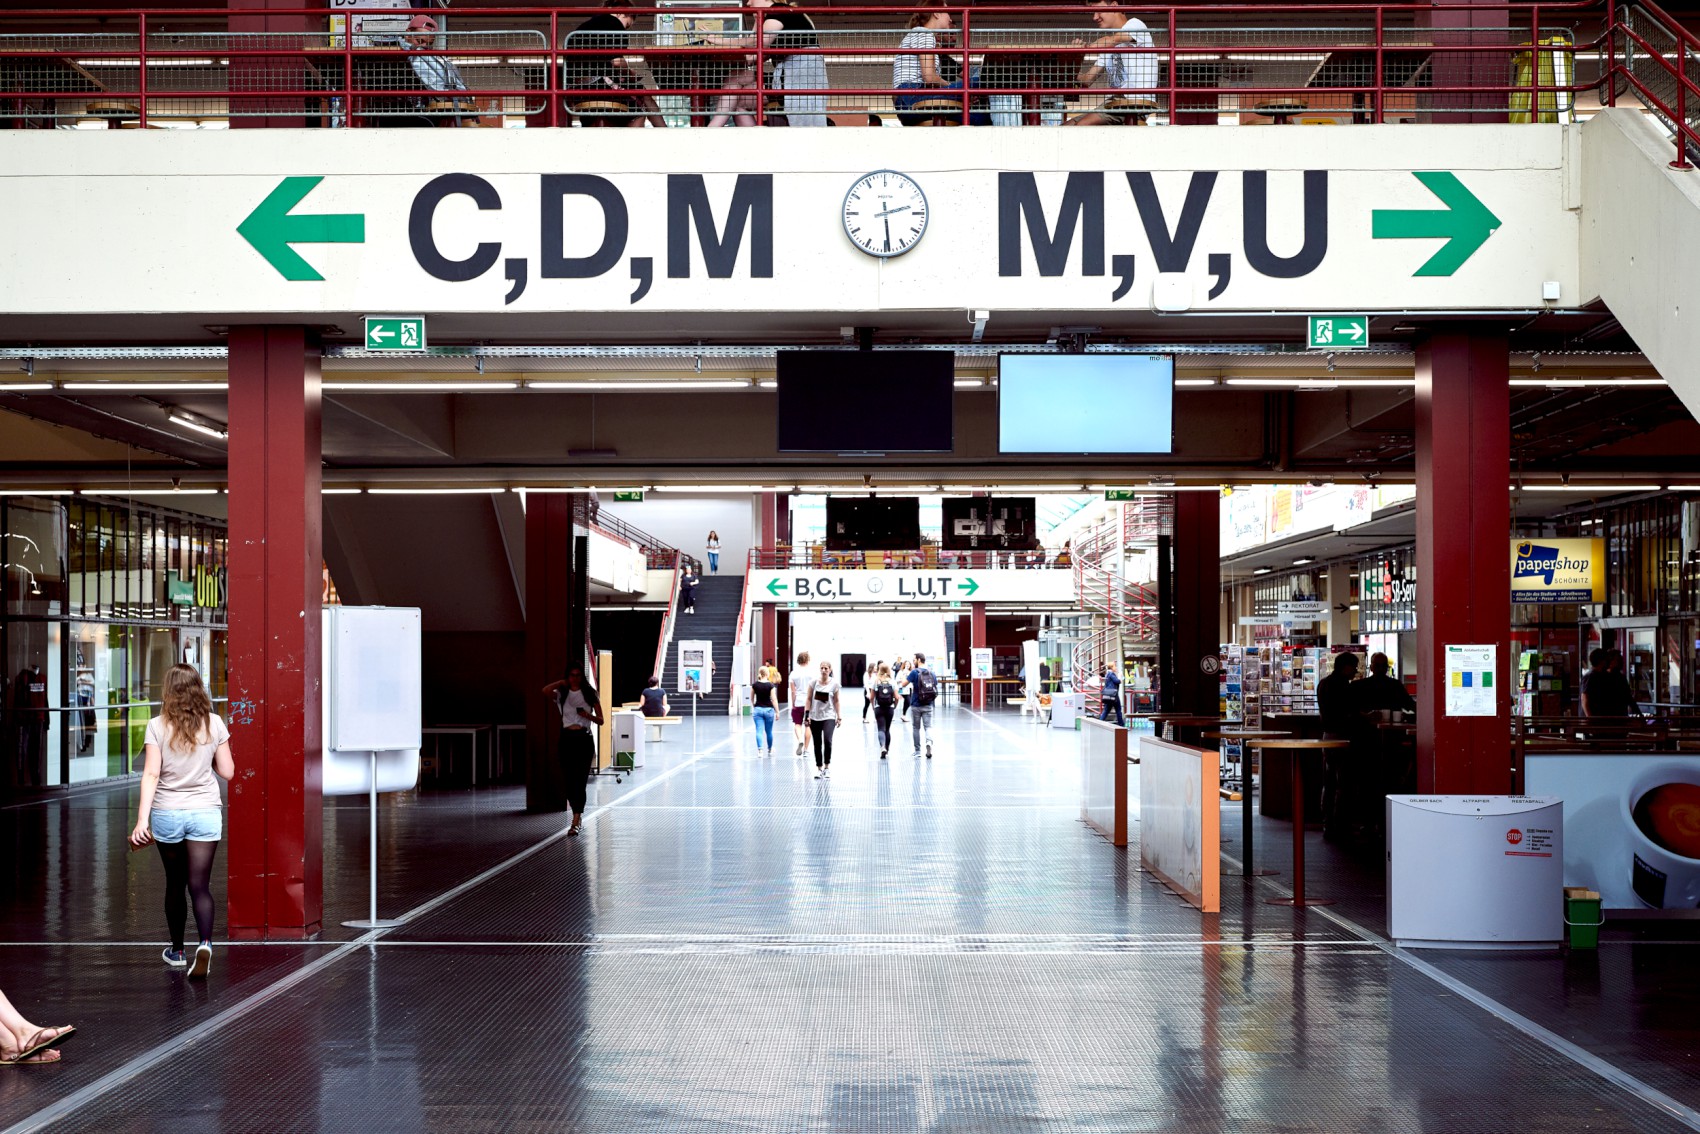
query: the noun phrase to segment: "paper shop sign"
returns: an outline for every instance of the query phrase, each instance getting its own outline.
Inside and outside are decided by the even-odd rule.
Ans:
[[[963,602],[1045,603],[1072,604],[1075,599],[1073,571],[1049,569],[1010,569],[965,571],[925,570],[806,569],[802,570],[758,570],[750,572],[747,589],[754,603],[784,603],[797,608],[851,604],[875,604],[948,606]]]
[[[1511,600],[1515,603],[1554,603],[1577,604],[1600,603],[1605,600],[1604,543],[1602,539],[1555,538],[1534,540],[1513,540],[1511,548],[1512,586]]]

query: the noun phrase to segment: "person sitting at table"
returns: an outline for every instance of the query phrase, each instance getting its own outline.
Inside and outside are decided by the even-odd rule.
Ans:
[[[562,57],[562,86],[571,89],[624,92],[642,89],[642,82],[635,76],[632,61],[626,57],[630,29],[634,21],[632,0],[603,0],[604,12],[588,18],[565,36],[562,45],[563,49],[596,50],[597,54],[575,54]],[[641,93],[605,100],[627,104],[635,102],[644,113],[625,115],[624,126],[640,127],[647,123],[659,127],[667,125],[651,95]],[[582,115],[579,120],[584,127],[614,125],[613,119],[603,115]],[[567,96],[568,107],[584,98]]]
[[[1351,741],[1357,737],[1363,718],[1355,706],[1353,687],[1358,678],[1359,660],[1354,652],[1343,652],[1336,655],[1331,673],[1316,683],[1316,699],[1323,730],[1323,739]],[[1357,764],[1351,749],[1326,750],[1323,760],[1322,812],[1325,838],[1334,839],[1344,834],[1355,809],[1352,805],[1360,777],[1356,776]]]
[[[1349,685],[1352,708],[1360,715],[1372,712],[1389,711],[1415,712],[1416,703],[1401,682],[1389,676],[1390,660],[1385,653],[1377,652],[1371,656],[1369,664],[1370,675]]]
[[[1139,19],[1130,17],[1118,8],[1113,0],[1099,0],[1092,17],[1095,24],[1109,33],[1087,44],[1079,40],[1074,44],[1101,53],[1095,58],[1086,55],[1078,79],[1080,87],[1092,87],[1102,76],[1113,91],[1097,109],[1077,116],[1064,123],[1069,126],[1122,124],[1130,114],[1127,105],[1131,97],[1126,90],[1155,90],[1158,82],[1158,56],[1150,52],[1129,53],[1127,47],[1152,48],[1154,40],[1146,25]]]
[[[640,712],[646,717],[663,717],[668,715],[669,711],[665,690],[661,687],[659,678],[652,676],[641,694]]]
[[[442,55],[410,54],[408,62],[419,83],[428,90],[441,92],[467,91],[467,85],[453,59]],[[401,41],[402,50],[411,53],[429,52],[435,48],[435,37],[439,27],[433,17],[421,14],[412,18]],[[454,111],[452,115],[435,116],[431,124],[442,126],[460,126],[462,109],[469,111],[475,108],[471,99],[447,99]],[[432,104],[443,100],[419,100],[420,110],[435,110]]]
[[[820,46],[812,21],[787,0],[748,0],[748,8],[773,10],[762,18],[759,31],[764,48],[803,48]],[[755,55],[745,56],[745,66],[733,71],[722,85],[726,93],[717,100],[714,114],[705,125],[721,128],[734,121],[740,126],[756,126],[754,88],[756,84]],[[776,56],[772,73],[772,86],[779,89],[825,89],[828,84],[824,56],[812,54]],[[826,126],[826,95],[785,95],[783,121],[785,126],[816,127]],[[749,35],[708,36],[700,42],[706,46],[738,48],[752,45]]]
[[[954,83],[948,82],[941,69],[941,55],[933,52],[919,53],[922,49],[935,49],[939,47],[940,33],[953,28],[952,13],[940,6],[941,0],[927,0],[926,4],[911,15],[908,31],[899,45],[900,49],[911,50],[918,53],[895,55],[893,62],[893,87],[898,91],[922,91],[932,88],[961,89],[960,74]],[[916,125],[933,119],[937,115],[925,113],[905,113],[916,103],[934,97],[927,94],[897,94],[893,100],[899,119],[904,125]]]

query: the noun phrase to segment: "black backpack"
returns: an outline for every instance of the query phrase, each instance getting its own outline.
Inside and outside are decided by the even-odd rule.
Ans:
[[[934,703],[938,690],[937,678],[929,668],[919,668],[912,673],[913,697],[913,705],[926,706]]]
[[[874,701],[878,706],[887,708],[894,707],[897,700],[896,691],[890,682],[882,681],[875,686],[874,693]]]

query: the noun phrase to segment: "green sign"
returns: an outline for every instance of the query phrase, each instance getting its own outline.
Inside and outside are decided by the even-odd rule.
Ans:
[[[959,585],[959,589],[964,593],[971,597],[980,589],[980,584],[970,578],[965,577]]]
[[[613,500],[616,502],[642,502],[644,499],[644,493],[640,490],[617,490],[613,492]]]
[[[1345,350],[1366,348],[1369,344],[1369,315],[1312,315],[1308,317],[1307,336],[1307,349]]]
[[[1137,499],[1139,494],[1137,490],[1131,489],[1109,489],[1104,492],[1104,500],[1109,501],[1133,501]]]
[[[777,597],[780,591],[789,590],[789,584],[779,582],[778,579],[771,579],[766,587],[767,591],[772,595]]]
[[[367,316],[365,320],[365,346],[368,351],[423,353],[426,348],[425,320],[423,316],[393,316],[379,317]]]
[[[1414,272],[1413,276],[1450,276],[1470,258],[1503,223],[1449,171],[1412,173],[1447,208],[1436,210],[1372,210],[1372,237],[1376,239],[1442,239],[1446,241],[1431,257]]]
[[[173,605],[191,606],[195,605],[195,588],[192,582],[182,579],[177,571],[168,569],[166,576],[166,585],[168,602]]]
[[[365,243],[364,214],[334,214],[302,215],[291,212],[324,178],[323,177],[286,177],[235,229],[273,268],[290,281],[319,281],[325,278],[289,245],[300,243]]]

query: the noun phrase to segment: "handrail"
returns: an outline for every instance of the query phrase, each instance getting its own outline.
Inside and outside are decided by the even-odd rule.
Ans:
[[[1677,154],[1668,167],[1678,170],[1694,169],[1689,153],[1700,154],[1700,83],[1689,77],[1690,62],[1700,65],[1700,37],[1690,32],[1660,7],[1642,0],[1634,0],[1623,6],[1621,19],[1616,17],[1614,4],[1610,31],[1643,50],[1645,58],[1663,72],[1663,77],[1674,82],[1674,106],[1638,76],[1634,68],[1635,54],[1626,47],[1620,60],[1615,44],[1611,52],[1612,62],[1606,82],[1608,101],[1614,105],[1617,87],[1615,79],[1620,77],[1672,132]],[[1654,45],[1634,28],[1632,21],[1637,12],[1645,13],[1661,34],[1670,37],[1676,53],[1675,64],[1667,59],[1665,49]]]
[[[771,113],[825,114],[824,97],[859,99],[860,110],[893,111],[893,85],[792,86],[764,74],[763,63],[812,56],[879,67],[905,56],[943,55],[971,74],[978,60],[987,70],[968,98],[934,98],[956,106],[943,115],[967,123],[989,110],[1004,125],[1106,109],[1083,100],[1122,95],[1150,101],[1136,116],[1230,111],[1286,122],[1276,100],[1309,100],[1311,112],[1349,121],[1385,121],[1391,98],[1427,116],[1527,111],[1591,89],[1597,82],[1542,83],[1543,66],[1531,66],[1526,81],[1515,81],[1516,59],[1576,54],[1575,44],[1545,42],[1546,21],[1600,12],[1596,3],[1503,3],[1471,5],[1472,16],[1504,12],[1503,28],[1429,28],[1416,26],[1429,4],[1324,4],[1275,14],[1260,4],[1193,4],[1123,11],[1146,17],[1150,38],[1094,49],[1058,23],[1084,24],[1091,5],[999,7],[997,28],[967,7],[949,8],[961,33],[930,48],[900,46],[904,28],[844,27],[845,19],[892,16],[889,8],[858,6],[814,10],[824,24],[814,45],[798,46],[747,32],[748,45],[687,43],[689,13],[652,6],[627,9],[635,18],[668,17],[667,31],[630,31],[623,52],[641,48],[654,83],[604,88],[568,83],[562,64],[609,57],[610,47],[568,45],[561,23],[604,11],[585,6],[456,10],[448,20],[488,32],[439,31],[429,48],[408,54],[506,71],[506,79],[446,90],[361,76],[362,66],[401,60],[397,29],[329,33],[323,8],[267,9],[264,15],[326,30],[256,33],[251,47],[228,27],[253,17],[247,11],[167,8],[18,10],[3,16],[7,28],[101,20],[99,43],[56,47],[9,47],[0,32],[0,60],[62,62],[49,76],[22,75],[0,97],[0,110],[34,126],[68,117],[147,122],[188,117],[183,104],[224,101],[223,113],[195,110],[204,117],[319,118],[334,126],[378,126],[387,115],[449,122],[518,108],[468,109],[463,100],[547,98],[546,106],[522,107],[533,125],[564,125],[582,114],[561,101],[602,92],[604,108],[587,117],[655,116],[639,104],[654,95],[692,100],[672,117],[706,122],[711,109],[702,103],[733,89],[699,75],[702,62],[731,68],[753,55],[753,77],[746,90],[758,122]],[[1480,54],[1505,56],[1506,81],[1451,83],[1434,74],[1389,74],[1389,56],[1401,53],[1464,61]],[[1091,57],[1115,56],[1150,64],[1133,86],[1082,88],[1078,76]],[[540,35],[547,26],[547,44],[483,44],[454,38],[502,33]],[[179,41],[187,29],[224,20],[226,31],[215,46]],[[445,19],[440,8],[356,10],[347,15],[399,20],[417,11]],[[757,25],[766,9],[717,8],[713,15]],[[767,110],[767,95],[814,101],[810,110]],[[122,105],[88,116],[86,103],[136,97],[133,113]],[[90,77],[109,61],[132,73],[127,82]],[[151,44],[150,21],[173,28],[168,46]],[[1676,119],[1684,120],[1688,83],[1679,80]],[[653,66],[676,65],[676,74],[653,77]],[[374,36],[396,38],[397,44],[355,43]],[[1688,39],[1679,39],[1679,71],[1689,52]],[[378,106],[400,100],[448,106]],[[982,100],[1017,97],[1017,104],[994,106]],[[1257,22],[1253,28],[1223,27],[1234,19]],[[864,41],[841,47],[832,40],[851,36]],[[1218,69],[1237,58],[1233,78]],[[129,18],[136,30],[112,31]],[[1321,63],[1339,56],[1327,75]],[[1297,63],[1291,75],[1272,70]]]
[[[684,556],[675,550],[672,577],[670,583],[668,599],[664,611],[658,638],[658,645],[651,675],[659,679],[664,671],[666,652],[674,633],[677,614],[677,600]]]

